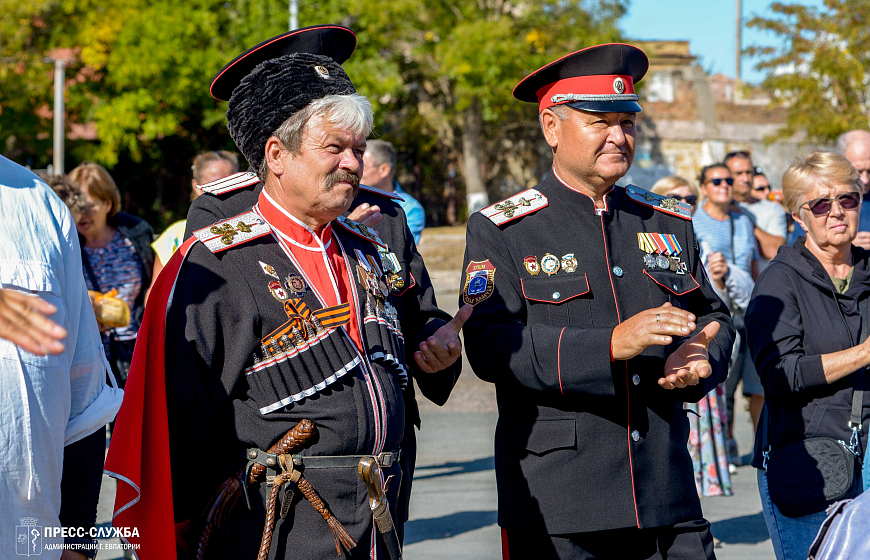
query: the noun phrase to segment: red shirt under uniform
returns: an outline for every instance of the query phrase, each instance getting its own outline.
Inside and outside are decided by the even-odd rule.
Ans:
[[[350,301],[350,278],[342,251],[333,240],[332,223],[326,224],[318,234],[277,204],[264,190],[259,195],[259,209],[262,215],[278,234],[281,245],[292,254],[312,284],[311,288],[320,296],[327,308]],[[350,305],[350,320],[345,326],[350,337],[358,349],[363,350],[357,319],[355,306]]]

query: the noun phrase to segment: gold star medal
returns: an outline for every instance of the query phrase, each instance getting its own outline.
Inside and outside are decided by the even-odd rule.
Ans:
[[[540,268],[535,255],[525,257],[524,261],[524,265],[529,274],[533,276],[537,276],[540,272]]]

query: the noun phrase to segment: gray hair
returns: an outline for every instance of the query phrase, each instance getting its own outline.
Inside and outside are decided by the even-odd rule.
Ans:
[[[233,173],[238,172],[239,167],[238,158],[234,153],[224,150],[219,150],[215,151],[211,151],[198,154],[195,158],[191,168],[193,172],[194,179],[198,185],[201,183],[202,172],[209,163],[219,161],[226,161],[233,168]]]
[[[549,108],[559,119],[563,121],[568,119],[570,114],[569,111],[569,107],[566,105],[554,105]],[[543,122],[542,118],[543,110],[539,115],[539,124],[543,132]]]
[[[329,95],[314,101],[287,119],[273,132],[272,136],[276,137],[286,150],[294,154],[299,154],[301,150],[301,143],[310,121],[314,117],[325,117],[329,123],[349,131],[355,135],[366,137],[370,134],[373,124],[373,112],[372,105],[366,97],[355,93],[347,95]],[[261,181],[265,181],[268,173],[268,166],[264,157],[258,170],[258,174]]]
[[[863,130],[853,130],[842,134],[837,138],[836,147],[837,153],[844,155],[847,150],[852,143],[862,141],[870,143],[870,132]]]
[[[367,142],[366,152],[370,153],[374,165],[379,166],[385,163],[390,165],[391,171],[395,171],[397,157],[394,147],[391,143],[384,140],[374,139]]]

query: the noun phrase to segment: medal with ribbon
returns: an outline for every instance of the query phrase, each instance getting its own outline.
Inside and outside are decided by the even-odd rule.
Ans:
[[[644,258],[644,263],[648,268],[655,269],[670,270],[680,275],[686,274],[687,265],[677,256],[683,251],[675,235],[645,232],[638,232],[638,239],[639,248],[645,253]]]

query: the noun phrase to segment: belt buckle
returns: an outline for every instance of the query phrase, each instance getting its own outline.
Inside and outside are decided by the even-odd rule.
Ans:
[[[387,468],[391,467],[393,463],[394,458],[394,454],[391,452],[381,452],[377,457],[378,464],[382,467]]]

